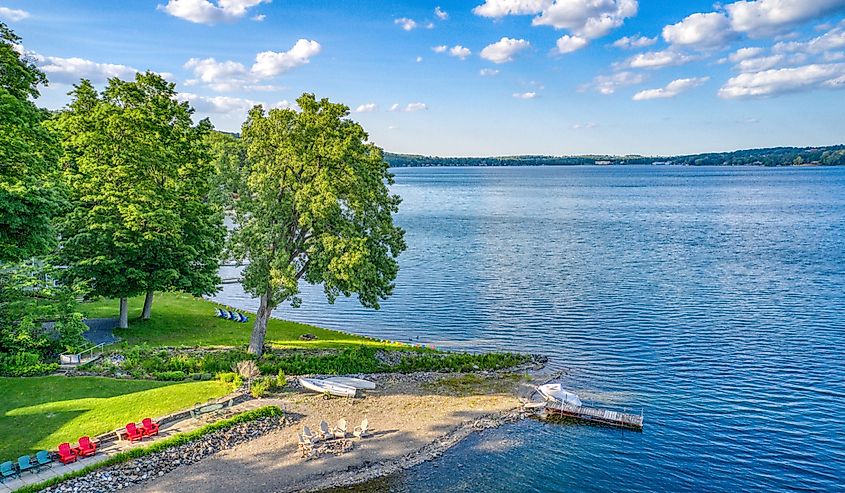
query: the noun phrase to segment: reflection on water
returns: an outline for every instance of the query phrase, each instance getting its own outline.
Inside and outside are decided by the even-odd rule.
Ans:
[[[439,460],[372,488],[384,491],[632,491],[845,490],[845,372],[843,340],[845,328],[845,169],[755,169],[627,167],[398,169],[396,190],[404,199],[398,221],[407,231],[408,250],[402,257],[395,295],[377,312],[361,309],[353,299],[326,305],[318,288],[307,287],[302,308],[280,307],[277,316],[375,336],[471,350],[501,349],[550,354],[553,367],[569,369],[569,386],[601,402],[646,412],[645,431],[640,434],[580,426],[550,426],[530,421],[478,436]],[[216,299],[253,310],[258,304],[230,284]],[[478,444],[515,435],[526,441],[521,446],[486,449]]]

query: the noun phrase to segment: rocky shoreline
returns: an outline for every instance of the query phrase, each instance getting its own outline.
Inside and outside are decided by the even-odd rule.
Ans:
[[[216,453],[258,438],[286,426],[286,418],[281,416],[270,416],[239,424],[226,429],[212,432],[195,440],[119,464],[99,468],[81,477],[73,478],[42,490],[46,493],[96,493],[120,491],[134,485],[138,485],[171,472],[180,466],[194,464]]]

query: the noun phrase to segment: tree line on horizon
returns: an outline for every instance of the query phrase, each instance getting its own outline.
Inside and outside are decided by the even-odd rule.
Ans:
[[[536,155],[527,155],[484,157],[443,157],[407,154],[385,153],[385,158],[392,167],[444,167],[477,166],[556,166],[601,165],[667,165],[690,166],[761,166],[772,167],[802,165],[835,166],[845,166],[845,145],[797,148],[793,147],[784,147],[741,150],[729,152],[671,156],[609,155],[556,156]]]
[[[404,232],[392,222],[401,200],[388,191],[393,179],[381,149],[369,142],[364,128],[349,119],[349,108],[306,93],[296,100],[300,110],[252,108],[238,136],[215,131],[207,118],[194,124],[191,104],[178,100],[175,85],[154,72],[137,73],[133,81],[111,78],[100,92],[84,78],[72,88],[70,104],[57,112],[38,108],[34,102],[48,79],[26,55],[16,51],[21,39],[0,21],[0,375],[38,374],[56,353],[80,348],[85,327],[76,306],[77,299],[118,299],[119,327],[128,328],[128,297],[145,296],[141,319],[153,317],[154,292],[177,291],[199,296],[214,294],[221,284],[217,269],[224,258],[245,261],[243,289],[261,300],[248,349],[261,356],[269,313],[284,302],[299,306],[299,281],[322,285],[328,300],[356,294],[362,306],[375,308],[391,294],[398,269],[397,256],[405,249]],[[234,230],[224,227],[224,214],[233,218]],[[45,321],[57,322],[49,329]]]

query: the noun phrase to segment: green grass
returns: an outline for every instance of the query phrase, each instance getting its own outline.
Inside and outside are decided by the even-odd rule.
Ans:
[[[96,377],[75,377],[49,376],[22,378],[0,378],[0,461],[42,449],[55,449],[60,442],[72,442],[84,435],[93,436],[116,429],[130,421],[139,421],[145,417],[154,417],[190,407],[196,403],[225,395],[230,387],[218,381],[196,382],[174,384],[165,382],[124,380]]]
[[[255,314],[240,310],[251,318],[247,324],[222,319],[215,317],[215,308],[221,305],[180,293],[156,293],[151,319],[146,321],[139,319],[144,297],[129,298],[130,328],[113,332],[131,345],[145,343],[154,346],[194,347],[199,346],[244,346],[248,344]],[[339,348],[362,345],[387,348],[408,347],[401,344],[381,341],[295,322],[271,318],[268,324],[266,338],[267,344],[280,348]],[[80,310],[89,318],[118,317],[118,300],[100,300],[81,305]],[[299,336],[307,333],[315,335],[317,340],[307,341],[299,340]]]
[[[196,440],[208,434],[216,431],[230,428],[242,423],[273,416],[283,416],[282,410],[277,406],[267,406],[244,412],[229,418],[218,421],[189,432],[177,434],[154,443],[145,447],[137,447],[114,455],[103,461],[43,482],[26,486],[17,490],[16,493],[34,493],[46,488],[74,478],[84,476],[94,470],[139,458]]]

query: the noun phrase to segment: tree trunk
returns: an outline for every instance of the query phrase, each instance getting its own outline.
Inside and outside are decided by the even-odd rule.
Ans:
[[[151,310],[153,302],[154,294],[154,290],[147,290],[146,295],[142,312],[142,320],[149,320],[151,316]]]
[[[128,328],[128,300],[125,296],[120,299],[120,309],[119,324],[119,328],[125,329]]]
[[[249,353],[261,356],[263,352],[267,325],[273,307],[269,306],[270,297],[270,293],[266,293],[260,297],[260,302],[253,328],[248,349]]]

